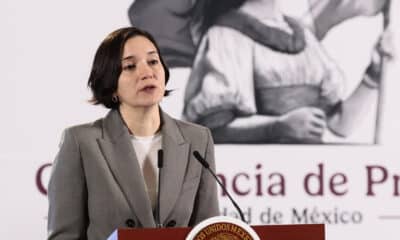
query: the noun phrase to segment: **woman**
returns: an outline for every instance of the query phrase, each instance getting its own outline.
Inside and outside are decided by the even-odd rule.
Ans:
[[[376,98],[380,77],[380,59],[371,62],[363,80],[348,98],[343,99],[343,77],[341,72],[324,50],[320,43],[312,33],[293,19],[283,15],[279,8],[278,2],[273,0],[239,0],[211,1],[200,2],[196,7],[195,16],[201,23],[199,29],[203,35],[186,90],[184,115],[187,120],[211,127],[215,142],[246,143],[319,143],[326,128],[340,136],[348,135],[360,119],[365,109],[369,107]],[[202,11],[202,9],[215,9],[215,11]]]
[[[92,123],[72,127],[65,130],[60,150],[54,163],[48,191],[49,201],[48,230],[48,239],[106,239],[116,228],[131,227],[155,227],[158,222],[154,219],[159,217],[159,224],[166,227],[191,226],[207,218],[218,214],[218,207],[216,185],[212,177],[193,156],[192,151],[198,151],[215,169],[213,140],[208,129],[203,127],[173,119],[159,108],[159,104],[166,92],[165,87],[169,77],[169,72],[161,56],[157,45],[152,36],[146,32],[132,27],[117,30],[108,35],[97,50],[88,83],[93,93],[93,102],[111,109],[107,116]],[[159,173],[157,167],[157,154],[159,149],[163,150],[163,166]],[[159,207],[157,197],[159,190],[160,194]],[[156,185],[160,175],[160,186]]]

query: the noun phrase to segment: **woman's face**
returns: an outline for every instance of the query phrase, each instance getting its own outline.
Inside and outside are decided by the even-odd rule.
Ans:
[[[122,56],[122,70],[118,80],[118,86],[116,94],[118,97],[122,108],[126,105],[130,107],[150,107],[158,104],[163,98],[165,90],[165,72],[156,48],[150,40],[142,36],[136,36],[129,39],[125,44]]]

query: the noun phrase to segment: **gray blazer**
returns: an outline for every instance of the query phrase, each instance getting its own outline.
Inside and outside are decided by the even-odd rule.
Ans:
[[[117,228],[132,227],[156,227],[149,198],[146,192],[141,170],[138,163],[128,130],[124,124],[118,111],[112,109],[105,118],[97,120],[93,123],[72,127],[65,130],[59,152],[54,163],[48,189],[49,204],[48,225],[48,239],[57,240],[73,239],[104,240]],[[160,219],[164,226],[171,227],[192,226],[205,219],[219,214],[216,185],[212,177],[193,156],[192,152],[196,150],[205,157],[211,167],[215,170],[213,141],[209,130],[204,127],[173,119],[161,110],[162,125],[162,146],[164,153],[164,165],[161,172],[160,201]]]

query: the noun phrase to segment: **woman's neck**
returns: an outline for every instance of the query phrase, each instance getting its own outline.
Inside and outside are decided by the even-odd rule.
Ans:
[[[131,134],[138,136],[151,136],[156,134],[160,127],[161,122],[160,118],[160,114],[158,106],[154,106],[149,108],[133,108],[129,106],[125,105],[120,105],[120,113]]]
[[[282,21],[283,19],[283,15],[281,11],[277,2],[273,0],[247,0],[239,9],[239,10],[260,20],[266,19],[270,19],[276,21]]]

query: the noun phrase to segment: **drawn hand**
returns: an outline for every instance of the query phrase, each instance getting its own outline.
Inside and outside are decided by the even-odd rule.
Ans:
[[[322,135],[326,127],[326,115],[321,109],[313,107],[303,107],[291,111],[283,115],[279,118],[276,131],[277,130],[281,136],[291,141],[303,143],[320,143]]]
[[[365,81],[370,81],[369,85],[374,86],[379,86],[381,81],[383,68],[383,64],[384,60],[390,60],[394,58],[394,52],[395,52],[392,33],[388,27],[382,34],[378,41],[373,50],[370,64],[366,70],[366,74],[369,78]]]

